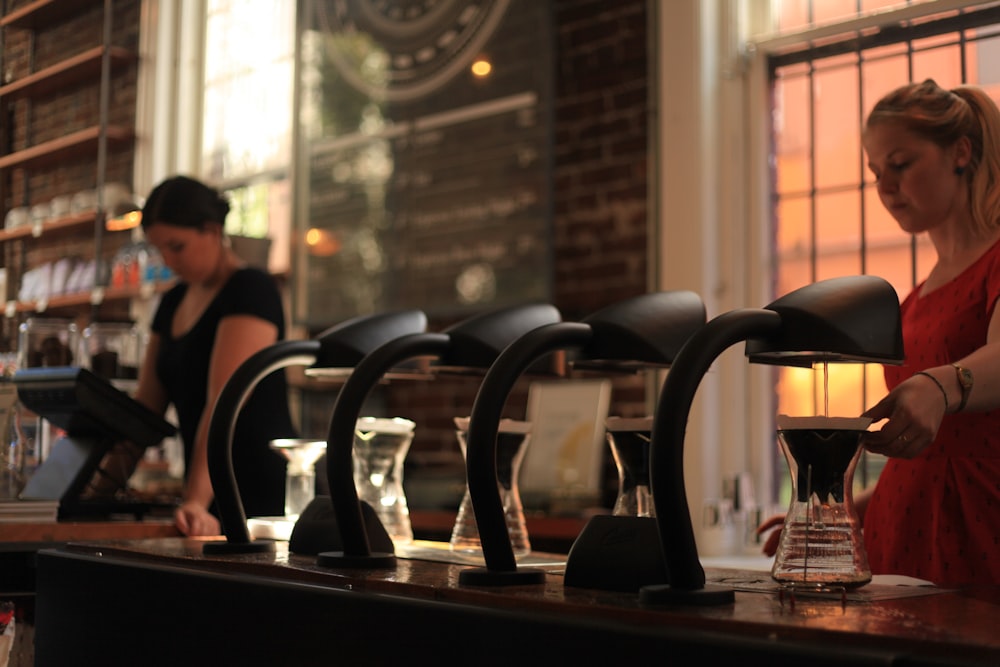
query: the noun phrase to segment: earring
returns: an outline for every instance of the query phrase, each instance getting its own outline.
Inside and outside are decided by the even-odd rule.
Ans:
[[[956,166],[954,169],[954,173],[957,175],[961,175],[963,174],[965,170],[965,166]]]

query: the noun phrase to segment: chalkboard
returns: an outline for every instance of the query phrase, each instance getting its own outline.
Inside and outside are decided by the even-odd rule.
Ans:
[[[431,315],[453,315],[518,303],[549,300],[551,289],[551,222],[552,70],[549,4],[527,0],[460,0],[434,3],[314,0],[302,34],[300,118],[307,177],[300,190],[299,245],[297,249],[295,321],[320,327],[359,314],[399,308],[419,308]],[[477,60],[492,65],[489,75],[478,76],[471,71]]]

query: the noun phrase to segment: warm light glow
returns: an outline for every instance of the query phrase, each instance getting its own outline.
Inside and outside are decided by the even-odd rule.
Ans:
[[[317,228],[310,228],[305,234],[304,239],[310,253],[315,256],[326,257],[336,254],[341,248],[341,244],[338,238],[329,231]]]
[[[474,75],[478,77],[486,77],[492,72],[492,65],[488,60],[482,59],[478,59],[472,63],[471,70]]]
[[[131,229],[136,227],[141,223],[142,215],[141,210],[134,210],[117,217],[109,218],[105,224],[106,231],[121,231]]]

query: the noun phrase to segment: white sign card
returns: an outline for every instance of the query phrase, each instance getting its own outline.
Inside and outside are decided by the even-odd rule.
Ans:
[[[537,382],[530,384],[526,418],[532,423],[532,435],[519,476],[519,488],[523,495],[535,497],[555,491],[582,496],[599,494],[601,486],[601,473],[605,442],[605,422],[610,404],[611,384],[610,380],[571,380],[571,381]]]

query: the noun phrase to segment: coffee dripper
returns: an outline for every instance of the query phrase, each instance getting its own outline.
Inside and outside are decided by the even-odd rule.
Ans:
[[[281,454],[286,460],[285,518],[296,520],[302,512],[315,496],[316,482],[315,464],[322,457],[326,450],[326,442],[322,440],[287,438],[271,440],[270,444],[271,449]]]
[[[779,583],[794,586],[812,586],[820,589],[833,586],[848,588],[864,585],[872,580],[858,517],[854,506],[852,489],[854,472],[862,450],[860,440],[872,420],[865,418],[794,417],[778,415],[778,440],[789,467],[792,484],[792,497],[781,534],[771,575]]]

